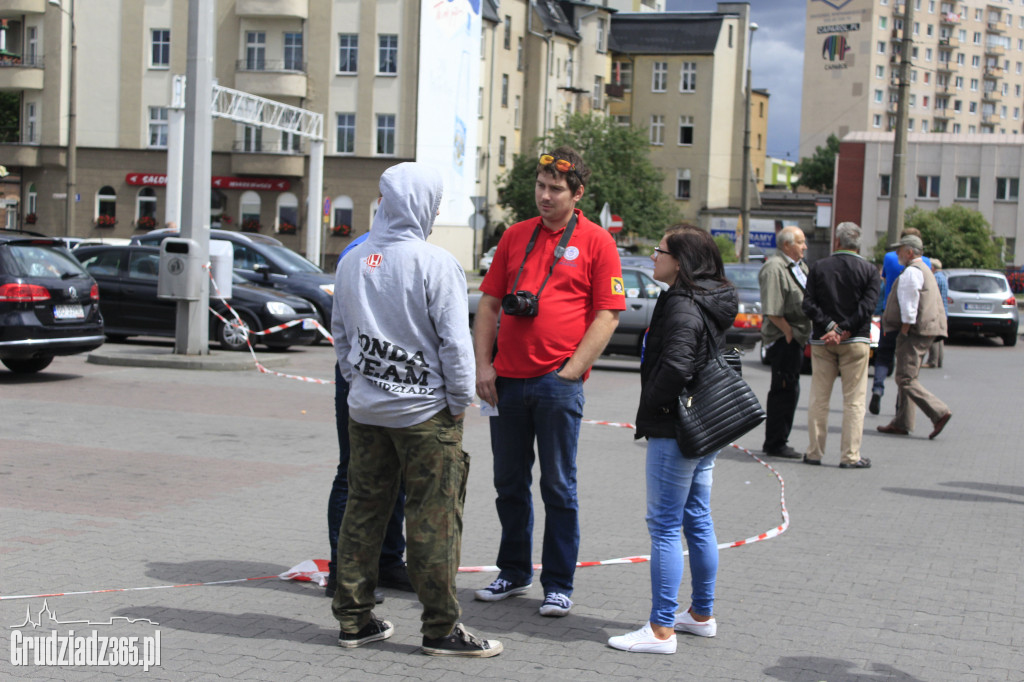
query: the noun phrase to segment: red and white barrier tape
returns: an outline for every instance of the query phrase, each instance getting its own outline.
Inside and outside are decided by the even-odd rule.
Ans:
[[[279,575],[185,584],[105,589],[57,593],[25,595],[0,595],[0,601],[6,601],[36,598],[47,598],[121,592],[219,585],[280,578],[287,579],[310,580],[299,573],[291,572]],[[780,483],[780,498],[782,521],[780,525],[760,534],[741,540],[718,544],[719,550],[733,548],[777,537],[789,528],[789,516],[785,502],[784,480],[776,469],[741,446],[734,444],[731,446],[746,453],[756,461],[773,473]],[[577,568],[614,565],[643,563],[650,560],[650,555],[639,555],[605,560],[577,562]],[[467,566],[458,568],[460,573],[477,573],[498,572],[498,566]],[[611,422],[599,422],[586,419],[586,423],[626,427],[627,425]],[[536,570],[542,569],[540,564],[534,564]]]

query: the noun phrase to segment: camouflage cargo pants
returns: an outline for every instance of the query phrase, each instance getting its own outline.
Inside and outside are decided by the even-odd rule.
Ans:
[[[408,574],[423,608],[421,633],[426,637],[436,638],[448,635],[461,614],[455,590],[455,581],[460,558],[464,504],[470,457],[462,450],[463,422],[455,420],[447,408],[426,421],[406,428],[391,428],[365,425],[349,419],[351,454],[349,469],[349,498],[339,537],[337,583],[332,609],[344,632],[358,632],[370,619],[374,603],[373,592],[378,580],[378,561],[388,521],[404,474]]]

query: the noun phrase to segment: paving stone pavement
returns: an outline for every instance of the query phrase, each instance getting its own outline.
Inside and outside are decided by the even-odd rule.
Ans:
[[[314,585],[267,579],[213,585],[98,592],[273,576],[304,560],[327,556],[325,506],[337,458],[331,387],[260,374],[98,366],[79,356],[59,359],[37,376],[22,377],[0,370],[0,621],[9,638],[0,662],[0,679],[81,680],[142,677],[155,680],[601,680],[665,679],[839,681],[1024,680],[1024,550],[1024,479],[1021,389],[1024,350],[983,340],[948,343],[945,369],[923,371],[923,382],[952,407],[955,416],[939,438],[929,442],[926,418],[909,439],[875,433],[894,413],[895,387],[889,384],[880,417],[867,416],[863,449],[875,466],[863,471],[837,469],[841,408],[838,387],[833,396],[828,454],[822,467],[768,458],[783,479],[791,526],[776,538],[722,551],[715,608],[720,630],[714,639],[681,636],[675,656],[627,654],[606,647],[606,639],[642,625],[651,607],[647,564],[583,567],[577,572],[572,615],[558,620],[538,616],[542,589],[494,605],[473,601],[472,592],[493,580],[492,573],[460,573],[457,587],[468,629],[504,643],[502,655],[484,660],[446,660],[419,654],[419,603],[409,594],[388,590],[376,613],[396,623],[392,639],[349,651],[338,648],[328,601]],[[584,426],[578,458],[583,562],[649,553],[644,517],[643,448],[626,428]],[[727,450],[719,458],[712,497],[719,542],[753,537],[782,523],[779,480],[744,451]],[[138,667],[14,666],[12,637],[51,632],[161,638],[161,663],[144,674]],[[471,410],[464,445],[472,458],[462,558],[463,566],[494,564],[499,530],[494,508],[487,421]],[[640,388],[635,359],[602,360],[587,386],[587,419],[632,422]],[[323,345],[287,352],[285,372],[330,379],[333,358]],[[747,357],[745,375],[763,400],[769,383],[766,369]],[[806,376],[791,445],[806,447]],[[744,437],[742,445],[759,448],[761,430]],[[89,594],[13,599],[8,596],[71,593]],[[17,626],[41,616],[40,628]]]

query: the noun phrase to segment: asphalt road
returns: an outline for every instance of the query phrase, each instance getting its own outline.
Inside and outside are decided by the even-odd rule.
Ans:
[[[628,654],[605,647],[606,638],[638,627],[649,614],[649,575],[646,563],[584,567],[577,572],[573,614],[561,620],[539,617],[540,586],[526,596],[495,604],[474,603],[471,592],[492,580],[492,573],[461,573],[457,586],[469,629],[504,643],[504,654],[486,660],[445,660],[419,655],[419,605],[411,595],[390,591],[376,613],[396,623],[394,638],[351,651],[335,647],[337,628],[321,589],[269,578],[304,560],[327,557],[325,506],[337,458],[332,387],[249,371],[222,372],[102,366],[80,357],[59,358],[39,376],[20,377],[0,369],[0,620],[10,639],[0,660],[0,678],[74,680],[143,676],[138,667],[15,666],[25,637],[61,634],[160,638],[160,662],[145,673],[146,679],[315,680],[591,679],[826,680],[1024,680],[1024,551],[1024,468],[1020,451],[1024,433],[1020,399],[1024,349],[984,340],[949,344],[943,370],[926,370],[922,381],[952,407],[955,416],[939,438],[929,442],[926,418],[911,438],[883,436],[874,427],[891,419],[895,392],[890,383],[879,417],[867,416],[863,452],[875,462],[871,470],[838,470],[839,392],[834,393],[826,466],[772,460],[784,484],[789,524],[780,536],[722,551],[715,609],[720,628],[714,640],[682,636],[675,656]],[[582,536],[580,560],[600,561],[649,553],[644,514],[643,448],[624,426],[586,424],[578,457]],[[719,456],[712,502],[719,541],[727,544],[769,531],[783,524],[781,480],[747,453],[732,449]],[[467,503],[462,565],[493,565],[499,531],[491,487],[488,425],[475,409],[467,419],[465,449],[473,456]],[[632,422],[639,390],[636,359],[602,359],[587,385],[586,419]],[[266,356],[289,361],[280,372],[331,380],[332,349],[319,346]],[[767,393],[767,370],[748,356],[745,375],[762,399]],[[806,376],[792,446],[806,447]],[[759,448],[760,431],[743,438],[743,446]]]

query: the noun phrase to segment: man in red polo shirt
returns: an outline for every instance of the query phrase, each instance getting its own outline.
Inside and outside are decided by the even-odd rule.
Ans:
[[[491,265],[480,287],[482,293],[473,327],[479,398],[498,410],[490,422],[496,504],[502,531],[497,561],[499,576],[491,585],[476,592],[477,600],[497,601],[526,592],[532,584],[533,503],[530,491],[535,441],[545,515],[541,581],[545,596],[540,615],[563,616],[569,614],[579,542],[578,505],[576,486],[576,453],[584,399],[582,382],[612,336],[625,302],[620,260],[613,238],[576,209],[590,175],[579,154],[567,146],[540,156],[534,197],[541,216],[510,226],[499,243]]]

